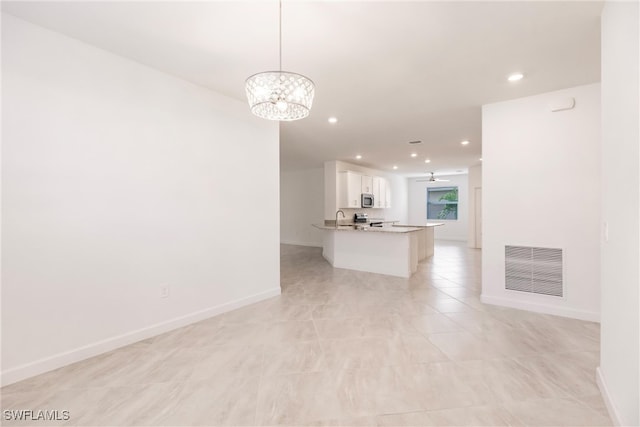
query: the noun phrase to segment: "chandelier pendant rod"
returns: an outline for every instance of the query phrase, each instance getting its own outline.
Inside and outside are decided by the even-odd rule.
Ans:
[[[282,0],[279,0],[279,71],[282,71]]]

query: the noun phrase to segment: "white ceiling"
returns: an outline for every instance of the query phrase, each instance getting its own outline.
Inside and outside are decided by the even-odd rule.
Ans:
[[[354,155],[362,154],[361,164],[391,171],[392,165],[399,165],[397,172],[411,177],[433,170],[443,175],[478,163],[481,155],[481,105],[593,82],[600,81],[600,2],[425,2],[283,1],[283,68],[307,75],[316,82],[316,96],[311,114],[307,119],[281,124],[281,168],[287,170],[321,167],[323,161],[335,159],[356,162]],[[2,2],[3,11],[244,101],[244,79],[257,72],[278,68],[278,8],[276,0],[251,2],[233,1],[197,2]],[[516,71],[524,72],[526,78],[517,83],[508,83],[505,76]],[[331,126],[326,120],[335,115],[340,122]],[[420,146],[407,145],[410,140],[423,140]],[[472,142],[464,148],[459,142],[466,139]],[[408,156],[414,151],[419,154],[415,159]]]

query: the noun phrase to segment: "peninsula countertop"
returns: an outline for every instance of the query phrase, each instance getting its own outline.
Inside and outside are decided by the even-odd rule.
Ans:
[[[398,224],[394,223],[393,226],[396,227],[400,227],[421,228],[426,228],[439,226],[446,225],[443,223],[435,223],[415,224]]]
[[[372,232],[395,233],[406,233],[420,231],[421,227],[395,226],[372,227],[367,224],[357,224],[365,227],[361,229],[356,229],[354,225],[340,225],[336,227],[332,225],[316,224],[311,224],[316,228],[323,230],[336,231]]]

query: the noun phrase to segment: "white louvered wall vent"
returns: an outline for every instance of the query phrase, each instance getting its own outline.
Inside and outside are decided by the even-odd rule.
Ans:
[[[506,275],[505,282],[506,289],[524,292],[563,297],[563,258],[562,249],[530,247],[512,246],[505,246]]]

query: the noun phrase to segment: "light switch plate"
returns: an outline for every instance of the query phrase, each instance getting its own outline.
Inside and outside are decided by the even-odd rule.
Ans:
[[[160,298],[167,298],[169,295],[169,285],[161,285],[160,288]]]

